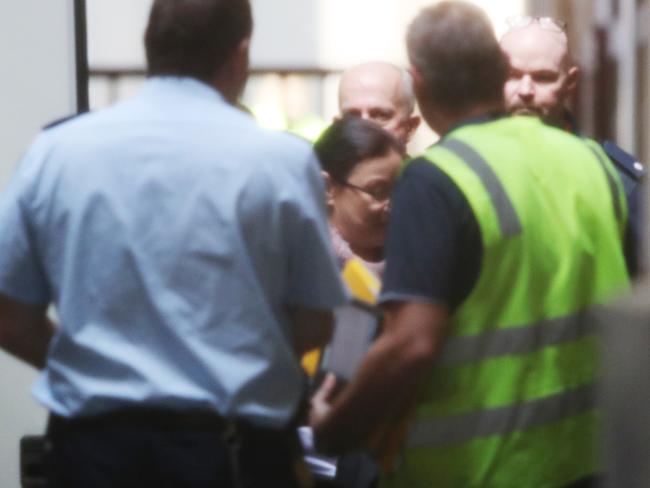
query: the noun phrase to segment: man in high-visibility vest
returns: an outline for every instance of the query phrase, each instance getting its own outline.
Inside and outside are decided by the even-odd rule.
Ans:
[[[598,407],[594,395],[598,340],[587,313],[595,305],[605,303],[629,286],[622,249],[622,237],[627,212],[622,186],[614,167],[598,146],[591,146],[569,133],[544,125],[537,117],[500,117],[503,103],[502,87],[509,67],[484,13],[476,6],[462,2],[442,2],[423,10],[409,27],[407,42],[416,95],[426,122],[443,137],[440,142],[406,165],[393,196],[386,255],[387,263],[381,300],[387,310],[384,331],[370,350],[354,381],[335,397],[331,378],[312,401],[312,420],[318,445],[335,452],[363,443],[376,426],[406,409],[404,403],[418,394],[398,455],[382,478],[382,486],[409,487],[547,487],[590,486],[598,472]]]

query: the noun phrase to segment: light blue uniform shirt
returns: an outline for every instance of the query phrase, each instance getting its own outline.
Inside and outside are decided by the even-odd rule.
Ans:
[[[36,396],[48,409],[62,416],[91,415],[131,405],[215,409],[223,415],[243,417],[268,426],[283,426],[296,409],[303,385],[285,309],[290,304],[328,310],[346,300],[330,245],[324,205],[324,190],[318,163],[308,145],[294,136],[264,131],[247,115],[228,105],[215,89],[190,78],[151,78],[136,99],[99,112],[86,115],[42,133],[29,149],[0,202],[0,293],[29,304],[56,303],[61,325],[50,346],[46,368],[33,389]]]

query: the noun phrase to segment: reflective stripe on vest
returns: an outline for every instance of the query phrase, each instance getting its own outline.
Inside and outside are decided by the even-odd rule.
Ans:
[[[445,139],[439,145],[453,152],[469,167],[474,171],[483,184],[489,196],[498,218],[501,232],[503,236],[513,236],[521,233],[521,224],[511,201],[498,178],[483,157],[480,156],[472,147],[457,139]]]
[[[502,435],[543,425],[585,412],[595,407],[595,388],[591,385],[566,391],[540,399],[521,403],[510,406],[482,410],[468,414],[428,420],[419,420],[413,425],[407,441],[407,447],[417,447],[422,446],[437,447],[470,441],[475,438],[496,435]]]
[[[480,334],[470,336],[452,337],[445,343],[437,364],[454,365],[508,355],[529,353],[547,346],[556,345],[574,341],[594,333],[594,321],[589,319],[590,313],[581,312],[570,316],[543,320],[531,325],[493,330]]]

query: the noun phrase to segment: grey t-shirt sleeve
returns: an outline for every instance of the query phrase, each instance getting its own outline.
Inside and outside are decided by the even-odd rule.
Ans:
[[[30,211],[29,205],[33,196],[33,189],[37,182],[38,174],[35,168],[38,164],[36,151],[26,155],[15,172],[8,186],[0,195],[0,293],[19,301],[31,304],[47,304],[50,300],[50,292],[43,265],[37,249],[36,236],[37,230]]]

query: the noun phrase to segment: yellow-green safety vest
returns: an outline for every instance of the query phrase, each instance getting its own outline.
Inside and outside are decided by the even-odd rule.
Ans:
[[[480,274],[471,293],[453,314],[445,343],[424,384],[410,432],[393,471],[382,477],[382,486],[411,488],[426,487],[477,487],[520,488],[559,487],[598,471],[598,414],[594,391],[598,354],[597,335],[588,316],[588,308],[606,302],[629,285],[621,244],[627,209],[622,186],[611,163],[597,145],[589,145],[568,133],[546,126],[534,117],[514,117],[459,127],[425,153],[425,157],[450,177],[467,199],[480,227],[483,252]]]

